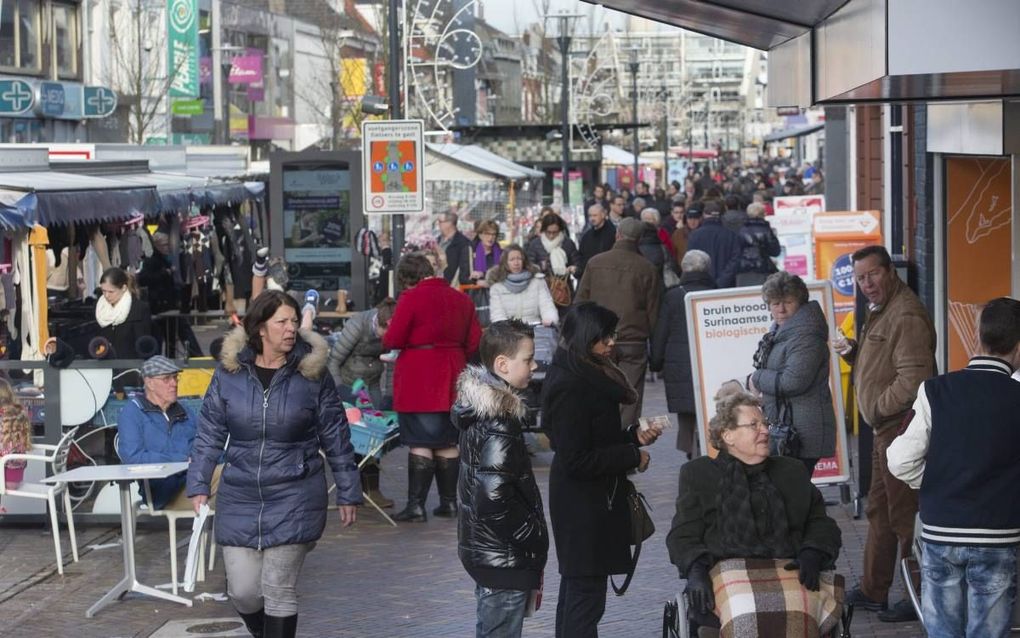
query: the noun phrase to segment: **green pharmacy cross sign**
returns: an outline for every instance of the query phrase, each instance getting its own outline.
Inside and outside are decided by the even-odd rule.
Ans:
[[[20,80],[0,80],[0,115],[19,115],[27,113],[33,108],[35,97],[33,87],[27,82]]]
[[[116,108],[117,104],[117,100],[116,93],[110,88],[98,86],[85,86],[83,89],[83,115],[87,118],[97,118],[106,117],[112,114]]]

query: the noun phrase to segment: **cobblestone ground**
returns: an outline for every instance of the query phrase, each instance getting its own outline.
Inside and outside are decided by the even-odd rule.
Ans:
[[[373,511],[361,509],[356,527],[341,532],[336,516],[305,565],[301,580],[299,636],[356,638],[379,637],[473,637],[474,610],[473,585],[456,558],[456,521],[431,518],[427,524],[388,525]],[[89,545],[109,544],[119,537],[119,526],[79,523],[80,561],[65,568],[65,576],[57,576],[50,535],[39,528],[9,525],[0,526],[0,636],[180,638],[186,636],[245,636],[227,602],[196,602],[192,608],[133,595],[102,610],[94,619],[85,619],[85,610],[120,579],[122,567],[119,548],[87,549]],[[651,448],[651,468],[635,480],[652,505],[657,532],[646,544],[631,588],[622,599],[610,595],[600,633],[604,637],[659,637],[663,604],[680,587],[675,569],[668,561],[664,540],[673,513],[677,473],[681,460],[670,431]],[[165,524],[139,528],[137,547],[140,581],[152,585],[169,582],[167,538]],[[850,587],[858,581],[867,522],[853,519],[845,507],[830,507],[843,532],[844,549],[838,564]],[[546,574],[546,594],[542,609],[525,623],[525,636],[552,636],[558,579],[555,555],[551,555]],[[891,625],[878,622],[873,613],[858,611],[852,624],[853,636],[924,636],[919,623]],[[383,458],[383,491],[403,505],[406,484],[406,453],[398,449]],[[666,413],[661,381],[647,385],[645,414]],[[225,592],[221,561],[194,594]],[[543,490],[547,487],[551,453],[538,450],[534,458],[535,471]],[[826,488],[826,498],[838,499],[837,489]],[[894,601],[903,595],[898,583],[892,596]],[[433,490],[429,507],[438,504]],[[196,626],[217,621],[224,623],[217,626]],[[181,527],[184,544],[190,534]],[[179,553],[183,566],[186,544]]]

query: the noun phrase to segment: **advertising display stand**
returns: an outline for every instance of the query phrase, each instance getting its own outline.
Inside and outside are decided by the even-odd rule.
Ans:
[[[727,381],[736,380],[742,383],[753,370],[753,358],[760,339],[771,328],[772,318],[761,294],[761,287],[751,287],[688,293],[685,299],[699,434],[701,448],[714,457],[716,450],[708,445],[708,423],[715,414],[713,399],[716,391]],[[830,370],[829,381],[836,418],[836,453],[834,457],[820,459],[812,478],[817,485],[843,484],[851,480],[845,429],[842,390],[839,380],[838,357],[833,351],[830,355]],[[826,317],[831,338],[835,333],[833,298],[831,285],[827,282],[808,283],[809,297],[819,303]]]
[[[814,216],[813,227],[815,246],[815,277],[821,281],[828,280],[832,285],[837,325],[841,324],[846,315],[853,311],[855,290],[852,257],[854,252],[869,245],[880,244],[882,240],[880,213],[876,211],[822,212]]]
[[[775,214],[768,219],[776,234],[782,248],[779,260],[781,269],[801,277],[806,281],[815,279],[814,256],[812,237],[814,215],[825,210],[825,198],[821,195],[776,197],[773,201]]]
[[[339,290],[348,291],[348,299],[353,300],[356,308],[365,310],[367,301],[365,258],[351,248],[355,233],[364,226],[362,199],[361,152],[308,151],[299,153],[274,153],[270,155],[270,243],[273,256],[280,256],[286,259],[291,289],[302,292],[312,287],[318,290],[323,299],[335,299]]]

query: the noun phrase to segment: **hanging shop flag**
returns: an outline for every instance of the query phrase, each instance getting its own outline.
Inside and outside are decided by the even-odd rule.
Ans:
[[[170,97],[198,97],[200,75],[198,41],[198,20],[199,12],[197,0],[168,0],[167,28],[168,34],[168,67],[170,71]]]

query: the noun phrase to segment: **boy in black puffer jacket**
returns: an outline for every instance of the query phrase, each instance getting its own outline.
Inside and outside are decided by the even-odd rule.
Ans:
[[[533,473],[522,432],[527,407],[518,392],[526,388],[537,365],[534,361],[534,334],[532,328],[517,320],[497,321],[485,330],[478,350],[484,367],[468,366],[458,378],[456,402],[452,409],[452,420],[460,431],[460,447],[458,552],[462,564],[476,583],[477,615],[476,638],[492,636],[520,636],[531,591],[540,589],[548,550],[548,534],[541,497]]]

